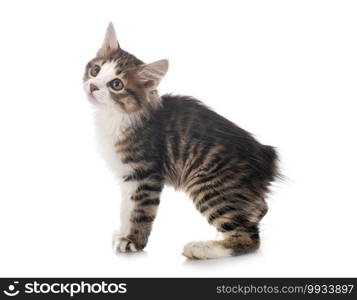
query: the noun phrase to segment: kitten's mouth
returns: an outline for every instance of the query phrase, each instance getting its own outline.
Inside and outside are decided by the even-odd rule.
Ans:
[[[83,86],[84,89],[86,93],[88,100],[93,103],[95,102],[99,102],[96,96],[95,95],[96,90],[92,91],[90,91],[89,86],[85,83]]]
[[[96,100],[97,102],[97,100],[93,94],[94,93],[87,93],[87,97],[91,99],[92,100]]]
[[[94,93],[87,93],[87,98],[90,103],[94,105],[103,104],[92,94]]]
[[[98,91],[93,91],[95,92],[88,93],[88,96],[91,102],[96,104],[105,105],[105,100],[102,96],[102,94]]]
[[[88,92],[88,96],[95,100],[97,100],[95,96],[91,91],[89,94]]]

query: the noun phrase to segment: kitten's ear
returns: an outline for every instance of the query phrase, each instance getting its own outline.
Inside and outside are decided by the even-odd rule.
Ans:
[[[110,22],[107,28],[106,34],[101,48],[98,50],[97,55],[99,57],[105,57],[116,51],[120,49],[115,30],[113,24]]]
[[[164,59],[148,64],[146,64],[140,67],[136,74],[137,79],[147,88],[154,90],[156,89],[160,82],[167,72],[168,70],[168,64],[169,66],[168,60]]]

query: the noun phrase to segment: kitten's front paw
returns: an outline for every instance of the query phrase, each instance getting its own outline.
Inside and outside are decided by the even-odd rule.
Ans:
[[[118,237],[114,240],[113,241],[113,248],[116,253],[135,252],[139,251],[138,250],[134,242],[129,239],[130,238],[124,237]]]

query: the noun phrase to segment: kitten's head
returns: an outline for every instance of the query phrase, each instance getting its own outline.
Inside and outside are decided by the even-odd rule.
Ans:
[[[96,57],[87,64],[83,80],[84,82],[84,87],[89,99],[93,104],[101,106],[106,106],[119,112],[127,114],[138,113],[143,112],[150,108],[158,106],[160,99],[157,92],[157,87],[163,77],[166,73],[168,68],[168,60],[160,60],[149,64],[145,64],[134,56],[125,51],[120,48],[113,25],[110,23],[108,27],[102,47],[98,51]]]

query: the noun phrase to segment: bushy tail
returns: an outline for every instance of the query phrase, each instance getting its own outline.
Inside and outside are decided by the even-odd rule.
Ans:
[[[262,161],[263,165],[262,166],[262,170],[264,171],[266,178],[270,181],[272,181],[281,176],[279,171],[278,164],[279,159],[278,154],[275,148],[271,146],[266,146],[264,145],[262,149],[262,154],[263,158]]]

